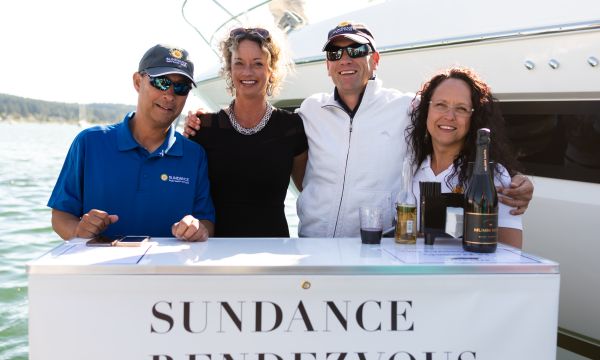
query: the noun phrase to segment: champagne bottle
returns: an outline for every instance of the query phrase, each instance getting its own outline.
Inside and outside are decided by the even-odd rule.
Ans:
[[[396,199],[396,207],[397,219],[395,233],[395,239],[396,243],[405,244],[416,244],[416,231],[417,223],[416,219],[417,215],[417,203],[416,198],[412,190],[412,178],[413,172],[409,157],[405,159],[403,163],[402,176],[403,185],[401,190]]]
[[[478,129],[476,144],[477,147],[476,158],[471,176],[468,183],[464,198],[463,249],[467,251],[483,253],[488,253],[495,252],[497,245],[498,223],[498,199],[496,190],[491,175],[490,177],[489,159],[490,130],[486,128]]]

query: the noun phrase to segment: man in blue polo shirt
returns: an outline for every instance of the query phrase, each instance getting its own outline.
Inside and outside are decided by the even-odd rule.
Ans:
[[[171,125],[181,112],[193,83],[193,63],[189,60],[187,51],[163,45],[156,45],[147,51],[140,61],[139,70],[133,76],[133,84],[138,94],[137,110],[126,115],[123,121],[117,124],[86,129],[77,136],[72,144],[48,204],[52,209],[52,227],[63,239],[80,238],[90,238],[102,233],[109,236],[120,235],[148,235],[156,237],[175,237],[189,241],[203,241],[213,234],[215,217],[213,204],[210,197],[205,150],[177,133]]]

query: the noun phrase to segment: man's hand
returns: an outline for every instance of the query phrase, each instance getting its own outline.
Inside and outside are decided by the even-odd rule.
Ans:
[[[204,114],[207,112],[203,109],[199,109],[194,113],[188,110],[184,127],[183,134],[187,139],[195,135],[197,131],[201,129],[201,121],[199,116]]]
[[[499,196],[499,201],[508,206],[514,208],[509,212],[513,215],[519,215],[524,214],[532,198],[534,187],[529,178],[521,174],[516,174],[511,181],[510,188],[504,188],[498,187],[497,189]]]
[[[118,215],[111,215],[104,211],[95,209],[92,209],[87,213],[83,215],[76,228],[75,227],[74,237],[85,238],[92,238],[103,232],[110,225],[118,221]]]
[[[76,237],[83,238],[92,238],[103,232],[109,225],[118,221],[118,215],[110,215],[104,211],[96,209],[92,209],[88,213],[83,215],[81,218],[70,213],[52,208],[52,227],[59,236],[65,240],[69,240]]]
[[[209,236],[209,231],[205,225],[197,219],[191,215],[187,215],[182,219],[176,223],[172,225],[172,232],[173,236],[179,239],[192,242],[201,241],[206,241]]]

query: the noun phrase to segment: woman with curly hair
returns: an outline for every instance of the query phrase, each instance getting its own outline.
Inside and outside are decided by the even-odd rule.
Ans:
[[[476,135],[479,128],[487,128],[491,130],[490,158],[494,163],[494,181],[497,187],[510,187],[511,177],[516,174],[520,167],[506,137],[505,124],[498,105],[492,94],[489,86],[471,69],[460,67],[452,67],[437,74],[422,86],[417,95],[421,98],[411,112],[411,123],[407,129],[407,140],[411,147],[414,155],[413,161],[417,168],[413,182],[413,191],[419,199],[419,181],[437,181],[441,183],[442,192],[457,192],[462,193],[468,180],[468,164],[475,161],[476,151]],[[520,216],[511,215],[509,207],[499,202],[498,239],[502,242],[520,248],[522,247],[522,222]]]
[[[281,47],[275,40],[272,33],[262,28],[236,28],[221,42],[222,64],[222,74],[227,80],[228,89],[234,98],[228,108],[213,114],[204,114],[200,111],[188,115],[187,122],[199,127],[199,116],[202,120],[202,129],[189,138],[204,147],[207,153],[211,193],[216,212],[215,237],[290,237],[284,210],[284,202],[291,175],[297,187],[300,188],[306,164],[308,145],[301,118],[296,114],[272,106],[267,99],[279,89],[285,75],[286,67],[290,64]]]

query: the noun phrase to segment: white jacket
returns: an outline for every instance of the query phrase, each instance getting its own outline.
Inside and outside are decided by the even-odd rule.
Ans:
[[[350,117],[335,99],[333,94],[316,94],[303,101],[298,114],[302,117],[309,145],[307,166],[303,184],[303,189],[297,201],[297,209],[299,220],[299,235],[303,237],[358,237],[360,232],[358,210],[361,205],[381,206],[384,210],[384,229],[392,227],[393,203],[402,183],[401,173],[403,160],[407,152],[405,130],[409,122],[409,110],[414,94],[402,93],[396,90],[383,88],[379,79],[369,81],[357,112],[351,123]]]

